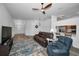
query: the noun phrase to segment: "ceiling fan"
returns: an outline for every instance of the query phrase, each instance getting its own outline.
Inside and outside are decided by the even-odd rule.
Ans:
[[[40,11],[44,14],[46,14],[45,10],[49,9],[52,5],[52,3],[50,3],[45,6],[44,7],[44,3],[41,3],[41,8],[32,8],[32,10],[36,10]]]

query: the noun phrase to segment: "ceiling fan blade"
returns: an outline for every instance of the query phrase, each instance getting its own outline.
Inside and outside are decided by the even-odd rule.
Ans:
[[[42,9],[47,9],[52,6],[52,3],[51,3],[47,5]]]
[[[32,8],[32,10],[41,10],[37,8],[36,8]]]

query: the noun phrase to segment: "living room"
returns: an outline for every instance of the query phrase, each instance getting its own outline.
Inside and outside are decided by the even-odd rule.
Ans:
[[[2,55],[8,55],[8,56],[52,56],[53,54],[55,54],[54,56],[61,55],[61,56],[66,55],[67,56],[67,55],[70,55],[70,56],[79,56],[78,50],[79,51],[79,43],[78,42],[79,42],[79,36],[78,35],[79,35],[79,20],[78,19],[79,19],[79,11],[78,10],[79,10],[79,3],[55,3],[55,4],[52,4],[52,3],[0,3],[0,42],[2,44],[2,46],[6,46],[8,43],[5,42],[5,43],[2,43],[3,40],[2,40],[2,35],[4,35],[3,37],[7,35],[3,34],[2,32],[5,32],[4,30],[4,26],[7,29],[7,27],[10,27],[10,28],[8,28],[8,29],[10,29],[9,31],[11,30],[11,33],[7,33],[8,32],[8,30],[7,30],[7,32],[6,32],[7,34],[11,34],[11,38],[10,39],[12,39],[13,42],[13,44],[11,44],[12,46],[9,53],[9,51],[7,51],[8,48],[6,47],[7,48],[6,51],[5,51],[5,48],[3,47],[3,50],[1,50],[0,52],[2,51],[3,54]],[[50,52],[49,49],[50,47],[49,46],[50,45],[50,41],[48,41],[47,39],[51,39],[51,35],[54,37],[52,39],[53,41],[57,41],[58,38],[56,38],[56,36],[64,36],[69,38],[72,39],[72,43],[71,43],[72,45],[71,46],[72,49],[69,49],[68,54],[67,53],[63,52],[63,55],[61,53],[55,54],[55,52],[51,54],[51,53],[49,53]],[[41,35],[46,39],[40,38]],[[42,35],[44,33],[44,35],[46,35],[45,37]],[[6,52],[6,54],[4,54],[4,51]],[[34,9],[34,8],[38,8],[38,9]],[[46,6],[50,5],[49,7]],[[43,8],[46,7],[46,9]],[[25,47],[28,47],[28,48],[25,48]],[[50,50],[54,48],[51,48]],[[41,35],[39,34],[42,33]],[[39,11],[38,9],[40,9]],[[43,11],[42,9],[44,9]],[[53,34],[51,34],[53,32]],[[33,39],[35,39],[34,41]],[[40,36],[37,35],[40,35]],[[41,47],[44,46],[44,47]],[[46,37],[48,37],[46,38]],[[3,45],[3,44],[5,44]],[[41,46],[41,45],[43,45]],[[22,47],[24,47],[22,48]],[[44,47],[46,47],[44,48]],[[47,51],[48,50],[48,52]],[[42,6],[43,6],[43,7]],[[11,28],[11,29],[10,28]],[[3,30],[3,31],[2,30]],[[47,34],[47,35],[46,34]],[[33,38],[34,37],[34,38]],[[50,38],[49,38],[50,37]],[[44,41],[43,41],[44,40]],[[43,41],[43,42],[42,41]],[[19,43],[18,43],[19,42]],[[42,43],[41,42],[42,42]],[[18,44],[17,44],[18,43]],[[26,46],[27,45],[27,46]],[[37,48],[37,49],[36,49]],[[65,49],[64,49],[65,50]],[[74,51],[74,52],[73,51]],[[70,52],[70,53],[69,53]],[[1,55],[1,54],[0,55]]]

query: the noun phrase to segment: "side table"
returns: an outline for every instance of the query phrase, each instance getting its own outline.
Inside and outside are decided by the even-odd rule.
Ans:
[[[54,39],[51,39],[47,38],[48,44],[50,42],[54,42]]]

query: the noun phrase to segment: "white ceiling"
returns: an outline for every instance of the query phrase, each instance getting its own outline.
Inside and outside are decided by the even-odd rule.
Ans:
[[[50,9],[46,10],[46,15],[44,15],[40,12],[42,11],[33,11],[32,8],[41,8],[41,4],[39,3],[4,3],[5,6],[10,13],[13,18],[18,19],[29,19],[42,18],[48,18],[52,16],[53,15],[57,16],[64,15],[63,19],[64,18],[68,18],[74,16],[78,16],[79,14],[79,3],[54,3]],[[47,4],[46,2],[45,5]]]

